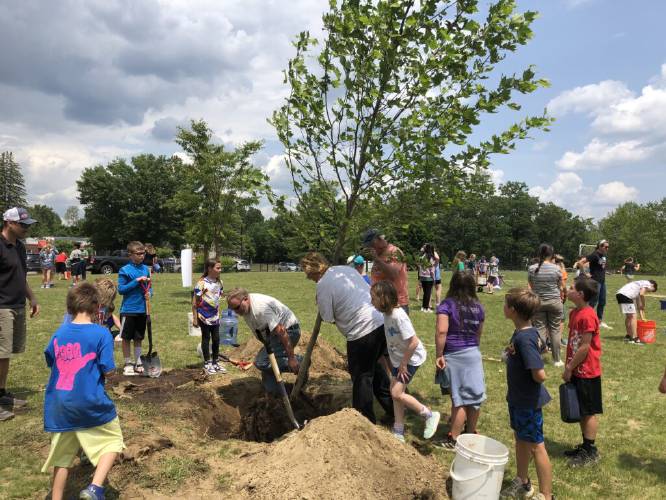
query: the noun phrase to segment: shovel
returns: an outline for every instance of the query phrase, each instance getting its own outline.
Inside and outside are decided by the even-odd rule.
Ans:
[[[152,331],[151,308],[150,296],[148,292],[150,291],[150,281],[147,281],[147,286],[143,284],[146,282],[141,282],[141,286],[144,292],[146,304],[146,323],[149,345],[149,350],[147,354],[142,354],[140,357],[142,364],[144,367],[144,372],[148,377],[157,378],[161,375],[162,369],[161,362],[157,353],[158,352],[153,352]]]
[[[267,352],[273,373],[279,385],[282,399],[289,418],[295,429],[298,430],[301,428],[296,419],[285,387],[284,381],[282,378],[280,370],[269,340],[269,332],[266,328],[265,334],[262,334],[260,330],[256,330],[256,334],[258,338],[264,345]]]

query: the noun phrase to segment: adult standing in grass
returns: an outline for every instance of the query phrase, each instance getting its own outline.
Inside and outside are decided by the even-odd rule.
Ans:
[[[589,272],[590,276],[598,285],[598,293],[596,298],[589,304],[594,308],[596,305],[596,312],[602,328],[611,329],[613,328],[603,321],[604,310],[606,303],[606,285],[605,281],[606,275],[607,255],[609,247],[609,242],[603,238],[597,243],[595,251],[591,254],[579,260],[576,264],[579,269],[584,269],[585,264],[589,265]]]
[[[393,404],[390,391],[390,381],[384,361],[384,356],[387,350],[383,315],[372,306],[370,294],[370,289],[357,272],[348,266],[330,266],[327,260],[318,252],[312,252],[305,255],[301,261],[301,266],[307,278],[317,283],[316,300],[322,321],[334,323],[347,342],[348,370],[352,378],[353,390],[352,406],[372,422],[376,422],[373,406],[373,394],[388,415],[393,419]]]
[[[628,343],[640,344],[642,343],[637,334],[637,311],[640,315],[642,320],[645,320],[645,293],[656,293],[658,286],[655,280],[638,280],[628,283],[620,288],[616,294],[616,299],[625,318],[626,335],[624,341]]]
[[[301,335],[299,321],[292,311],[284,304],[271,296],[257,293],[249,293],[246,289],[237,288],[228,293],[227,300],[229,308],[239,315],[243,317],[247,325],[254,334],[258,331],[263,335],[268,330],[268,340],[273,351],[279,368],[281,372],[290,371],[297,374],[299,369],[300,357],[294,354],[294,348],[297,344]],[[264,389],[271,394],[279,394],[279,386],[274,376],[266,348],[264,346],[255,357],[254,365],[261,371]],[[352,272],[358,275],[357,271],[347,267]]]
[[[13,207],[4,212],[2,232],[0,236],[0,421],[8,420],[15,417],[11,409],[25,406],[28,402],[17,398],[11,393],[6,390],[11,355],[25,352],[26,332],[26,314],[25,309],[26,297],[29,301],[31,308],[31,318],[39,313],[40,307],[34,294],[27,282],[27,267],[25,247],[21,240],[25,238],[31,225],[37,222],[29,216],[25,208]]]
[[[387,280],[393,283],[398,293],[399,306],[403,308],[408,315],[409,313],[409,302],[407,268],[404,254],[400,248],[388,242],[378,229],[368,229],[362,237],[362,242],[365,247],[371,250],[373,261],[373,266],[371,272],[371,280],[373,284],[377,282]]]
[[[528,280],[530,287],[539,297],[540,305],[533,319],[533,323],[539,332],[541,339],[544,344],[549,340],[554,365],[558,367],[565,366],[560,358],[561,326],[563,304],[562,299],[564,293],[562,273],[559,266],[554,263],[554,251],[552,246],[543,242],[538,249],[538,263],[530,266],[528,270]]]

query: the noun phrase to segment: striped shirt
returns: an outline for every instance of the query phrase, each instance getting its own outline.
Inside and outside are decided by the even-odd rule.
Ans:
[[[559,266],[552,263],[543,262],[537,274],[538,263],[530,266],[528,272],[528,281],[533,291],[539,296],[541,300],[547,300],[560,299],[560,285],[562,281],[562,274]]]

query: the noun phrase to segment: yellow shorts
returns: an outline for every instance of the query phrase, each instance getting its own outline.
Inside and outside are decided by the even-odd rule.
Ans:
[[[67,468],[71,467],[81,448],[95,467],[102,455],[115,452],[120,453],[125,447],[118,417],[103,425],[86,429],[57,433],[53,433],[49,455],[41,471],[48,472],[51,467],[58,467]]]

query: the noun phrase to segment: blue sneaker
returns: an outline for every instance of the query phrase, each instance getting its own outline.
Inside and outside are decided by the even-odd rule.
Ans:
[[[91,484],[79,493],[79,500],[105,500],[104,487],[99,487]]]

